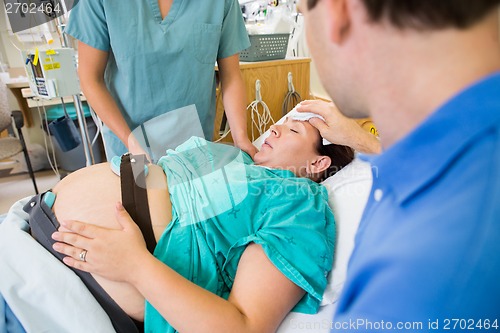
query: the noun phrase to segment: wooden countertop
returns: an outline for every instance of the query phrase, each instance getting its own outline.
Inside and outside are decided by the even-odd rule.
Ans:
[[[260,68],[265,67],[277,66],[286,65],[292,63],[309,63],[311,62],[311,58],[303,57],[293,57],[295,58],[290,58],[275,60],[264,61],[252,62],[244,62],[240,61],[240,69]],[[218,66],[216,64],[215,66],[215,70],[218,70]]]

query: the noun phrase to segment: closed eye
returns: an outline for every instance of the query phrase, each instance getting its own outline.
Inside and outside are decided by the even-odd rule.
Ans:
[[[289,130],[291,131],[298,134],[299,132],[297,130],[291,129]]]

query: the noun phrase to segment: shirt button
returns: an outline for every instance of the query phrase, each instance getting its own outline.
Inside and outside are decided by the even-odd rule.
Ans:
[[[374,200],[378,202],[382,199],[383,195],[383,191],[380,189],[376,189],[374,192]]]

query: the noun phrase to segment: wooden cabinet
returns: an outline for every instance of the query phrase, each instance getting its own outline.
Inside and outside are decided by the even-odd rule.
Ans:
[[[299,93],[303,101],[309,98],[310,80],[310,58],[295,58],[289,59],[258,62],[241,62],[240,67],[245,85],[247,98],[246,104],[247,106],[256,99],[256,80],[260,80],[261,92],[262,100],[266,103],[270,110],[273,120],[277,121],[283,116],[282,111],[283,102],[288,91],[288,72],[292,73],[295,91]],[[221,97],[218,88],[214,136],[214,140],[220,139],[221,127],[223,133],[225,123],[224,110]],[[259,135],[257,131],[252,124],[249,112],[247,109],[247,128],[250,140],[253,133],[256,139]],[[233,142],[229,134],[222,142]]]

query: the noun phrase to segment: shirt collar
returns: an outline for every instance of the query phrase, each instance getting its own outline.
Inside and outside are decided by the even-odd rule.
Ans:
[[[449,166],[473,140],[477,139],[479,135],[489,128],[496,126],[500,123],[500,100],[496,97],[500,91],[500,72],[485,78],[465,89],[438,109],[413,131],[407,136],[392,146],[388,150],[377,156],[363,158],[371,161],[374,174],[374,186],[381,186],[385,184],[391,188],[400,204],[419,190],[441,176]]]

